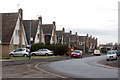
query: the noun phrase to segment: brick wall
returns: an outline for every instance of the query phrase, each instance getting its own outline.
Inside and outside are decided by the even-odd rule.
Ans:
[[[1,52],[2,56],[3,57],[9,57],[9,54],[12,50],[13,52],[13,38],[12,41],[10,45],[4,45],[0,45],[0,48],[2,46],[2,54]]]
[[[2,45],[0,43],[0,57],[2,57]]]

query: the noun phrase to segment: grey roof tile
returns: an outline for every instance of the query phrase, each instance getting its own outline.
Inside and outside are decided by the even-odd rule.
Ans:
[[[0,16],[2,16],[2,21],[1,20],[0,22],[2,22],[2,27],[1,25],[0,28],[2,28],[2,44],[10,44],[11,39],[16,25],[18,18],[18,13],[0,13]],[[1,23],[0,23],[0,24],[1,24]]]

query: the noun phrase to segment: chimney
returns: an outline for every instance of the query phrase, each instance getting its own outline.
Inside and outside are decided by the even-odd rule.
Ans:
[[[39,43],[42,43],[42,17],[40,17],[42,16],[38,17],[39,21],[39,28],[40,26],[39,31]]]
[[[53,33],[54,31],[53,36],[53,44],[57,43],[56,42],[56,24],[54,20],[53,23]]]
[[[70,34],[72,34],[72,31],[70,29]]]
[[[74,33],[77,35],[77,32]]]
[[[20,8],[18,12],[20,15],[19,20],[20,18],[19,27],[19,48],[22,48],[22,36],[23,30],[22,26],[23,22],[22,23],[23,19],[23,10]]]
[[[63,26],[63,32],[65,32],[65,28]]]
[[[87,33],[87,38],[89,36]]]
[[[96,38],[96,46],[96,48],[98,43],[97,42],[98,42],[98,38]]]
[[[92,35],[89,37],[92,38]]]

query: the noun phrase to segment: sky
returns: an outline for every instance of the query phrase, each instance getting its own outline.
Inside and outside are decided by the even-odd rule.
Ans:
[[[23,18],[24,20],[39,19],[37,18],[41,15],[42,16],[43,24],[52,24],[53,21],[56,21],[56,24],[57,30],[61,30],[64,27],[67,33],[68,32],[69,32],[71,29],[73,34],[77,31],[80,36],[82,35],[86,35],[87,33],[92,36],[98,38],[98,42],[101,44],[106,43],[114,43],[118,42],[118,4],[119,0],[2,0],[0,3],[0,13],[6,13],[13,12],[17,12],[19,8],[22,8],[23,10]]]

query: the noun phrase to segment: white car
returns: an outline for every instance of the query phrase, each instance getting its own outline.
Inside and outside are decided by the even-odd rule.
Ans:
[[[115,51],[113,50],[107,52],[106,60],[108,61],[114,59],[118,60],[117,59],[117,55]]]
[[[100,56],[101,55],[100,50],[94,50],[94,55],[99,55]]]
[[[19,48],[9,53],[9,56],[12,57],[17,56],[21,56],[25,57],[29,56],[29,54],[30,50],[26,48]]]
[[[39,50],[31,53],[32,56],[39,55],[43,55],[47,56],[55,54],[53,52],[53,51],[46,49],[39,49]]]

